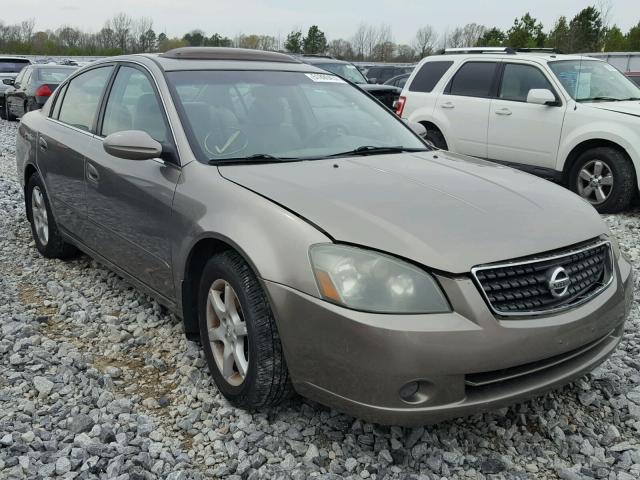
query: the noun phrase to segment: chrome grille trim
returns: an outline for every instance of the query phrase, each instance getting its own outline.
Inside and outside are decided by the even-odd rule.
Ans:
[[[471,268],[471,271],[473,279],[483,298],[493,313],[502,317],[515,317],[548,315],[558,313],[570,309],[575,308],[594,298],[602,292],[612,283],[614,276],[614,267],[613,252],[611,244],[608,240],[602,240],[590,244],[580,248],[574,248],[551,255],[545,255],[543,254],[523,260],[482,265]],[[606,250],[608,261],[605,258],[604,273],[606,281],[595,288],[589,291],[584,295],[574,299],[568,303],[556,307],[538,310],[516,311],[503,311],[495,308],[485,290],[481,281],[478,277],[478,272],[503,268],[509,268],[563,259],[567,257],[601,247],[603,245],[607,247]]]

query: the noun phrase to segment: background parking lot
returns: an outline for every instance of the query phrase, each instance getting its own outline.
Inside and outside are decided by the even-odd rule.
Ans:
[[[24,213],[22,193],[15,177],[15,136],[18,123],[0,122],[0,478],[40,478],[60,475],[67,478],[172,479],[223,477],[237,479],[377,478],[418,479],[462,478],[555,479],[605,478],[609,480],[632,480],[640,477],[640,307],[635,299],[622,343],[614,355],[593,373],[558,392],[508,408],[432,426],[409,429],[371,425],[296,397],[285,406],[260,412],[247,412],[230,407],[213,386],[198,344],[185,340],[181,322],[113,273],[85,256],[69,262],[44,259],[35,249]],[[640,211],[604,217],[637,270],[640,265]]]

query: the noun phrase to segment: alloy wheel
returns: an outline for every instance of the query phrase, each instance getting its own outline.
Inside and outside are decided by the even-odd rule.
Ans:
[[[38,186],[35,186],[32,191],[31,206],[33,221],[38,239],[43,246],[47,245],[49,238],[49,231],[48,216],[43,194],[41,190]]]
[[[218,369],[227,383],[234,386],[239,386],[245,381],[249,364],[249,348],[247,327],[239,300],[232,286],[227,281],[220,279],[213,282],[208,294],[206,318],[207,322],[208,337],[215,362]]]
[[[611,194],[614,184],[614,180],[612,171],[608,164],[597,158],[586,163],[580,170],[578,174],[577,185],[578,194],[594,205],[599,205],[605,202]]]

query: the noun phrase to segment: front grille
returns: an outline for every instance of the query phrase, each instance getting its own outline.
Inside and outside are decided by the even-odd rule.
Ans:
[[[487,302],[494,312],[500,315],[531,315],[548,313],[575,306],[595,296],[609,284],[612,278],[612,261],[611,248],[609,242],[600,242],[585,247],[572,249],[539,257],[497,265],[480,266],[472,269],[472,273]],[[565,278],[569,279],[568,288],[564,289],[552,283],[553,278]],[[552,275],[561,266],[565,271],[557,277]]]

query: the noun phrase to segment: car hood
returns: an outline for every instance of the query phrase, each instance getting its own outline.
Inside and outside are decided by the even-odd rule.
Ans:
[[[591,103],[590,106],[597,109],[606,110],[619,113],[640,117],[640,101],[624,101],[622,102],[607,102]]]
[[[473,266],[535,254],[575,244],[609,232],[594,209],[579,197],[559,186],[520,171],[454,154],[439,151],[413,154],[397,154],[273,164],[236,165],[219,167],[222,176],[289,209],[324,231],[336,241],[362,245],[410,259],[432,268],[453,273],[469,272]]]

